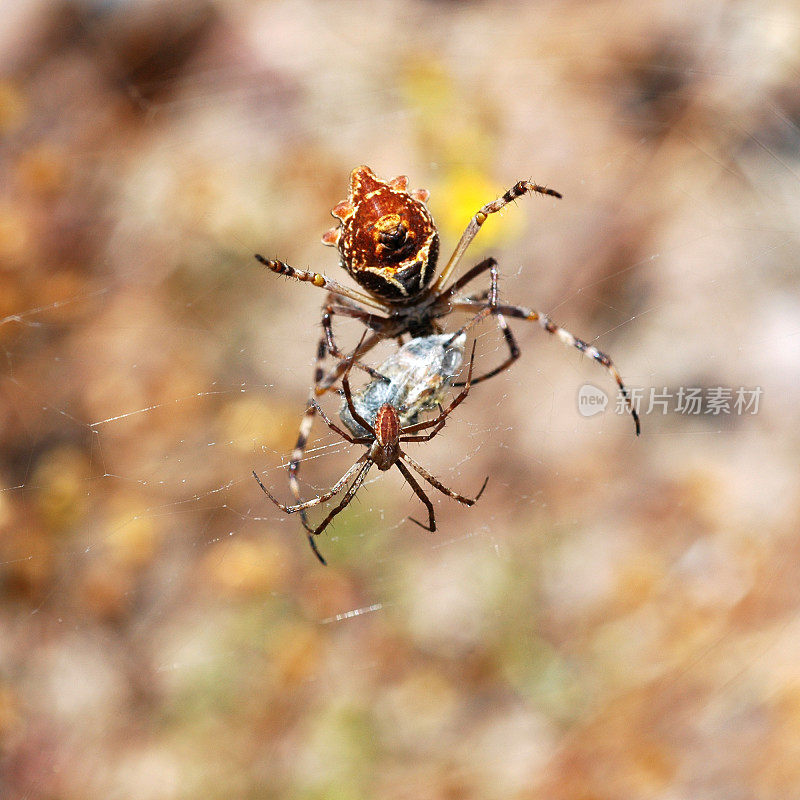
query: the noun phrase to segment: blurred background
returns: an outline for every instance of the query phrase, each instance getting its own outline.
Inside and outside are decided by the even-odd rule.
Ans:
[[[0,35],[0,791],[3,798],[286,798],[290,800],[435,798],[727,800],[800,797],[800,499],[797,464],[800,369],[800,7],[792,2],[523,2],[72,2],[23,1],[4,7]],[[397,471],[372,474],[355,501],[318,541],[331,566],[316,562],[295,519],[280,513],[257,487],[251,469],[287,502],[286,466],[310,386],[323,291],[270,274],[253,260],[254,251],[348,282],[332,250],[319,243],[353,168],[361,164],[428,190],[447,256],[473,212],[522,178],[561,190],[565,198],[524,197],[485,224],[462,269],[491,253],[500,260],[502,300],[535,307],[611,355],[639,399],[643,434],[616,408],[615,386],[604,370],[524,321],[512,322],[523,356],[511,369],[475,388],[436,439],[409,451],[449,486],[471,495],[489,474],[487,492],[471,510],[433,494],[440,530],[430,535],[406,520],[423,509]],[[305,497],[330,487],[361,452],[317,424],[302,473]],[[505,357],[503,338],[489,322],[477,331],[477,369],[489,369]],[[608,395],[604,413],[580,414],[579,391]],[[336,330],[351,345],[362,331],[344,319]]]

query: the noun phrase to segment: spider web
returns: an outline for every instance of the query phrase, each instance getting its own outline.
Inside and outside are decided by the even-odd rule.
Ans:
[[[799,194],[797,8],[705,3],[690,13],[652,2],[646,15],[628,2],[514,8],[485,3],[444,10],[435,3],[382,4],[342,6],[335,16],[317,2],[262,4],[19,4],[0,35],[4,194],[0,207],[0,344],[3,353],[0,590],[0,794],[5,797],[406,797],[534,797],[787,797],[797,785],[798,587],[796,471],[800,335],[797,292]],[[469,510],[430,490],[440,530],[431,536],[407,521],[425,511],[397,472],[372,472],[354,501],[320,539],[326,570],[309,553],[298,521],[274,509],[252,478],[253,468],[280,498],[289,500],[286,469],[312,378],[323,292],[267,274],[252,258],[254,251],[346,281],[321,237],[354,165],[429,188],[446,258],[474,210],[521,178],[548,181],[565,199],[525,197],[486,223],[460,271],[490,253],[501,263],[501,301],[533,307],[610,355],[641,403],[643,436],[637,441],[606,371],[530,323],[508,320],[523,354],[510,369],[474,389],[434,440],[408,451],[449,487],[472,495],[489,474],[486,494]],[[305,497],[328,489],[360,453],[316,422],[301,472]],[[502,334],[489,320],[477,330],[476,373],[487,371],[507,357]],[[604,413],[580,414],[581,389],[607,396]],[[760,389],[758,409],[736,412],[736,391]],[[702,413],[677,410],[680,392],[699,389]],[[335,330],[352,347],[362,330],[344,319]],[[373,355],[377,364],[395,345],[385,342]]]

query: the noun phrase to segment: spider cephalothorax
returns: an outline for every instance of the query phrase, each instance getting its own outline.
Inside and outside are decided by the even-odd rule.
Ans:
[[[342,265],[355,280],[372,294],[392,304],[403,304],[411,301],[427,288],[435,272],[439,248],[439,239],[433,219],[425,204],[430,193],[423,189],[408,191],[408,178],[403,175],[384,183],[365,165],[351,171],[349,197],[335,206],[331,214],[340,220],[340,224],[325,233],[322,240],[325,244],[338,247]]]

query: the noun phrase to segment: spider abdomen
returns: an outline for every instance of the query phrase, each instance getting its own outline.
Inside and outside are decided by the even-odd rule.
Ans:
[[[400,421],[397,409],[390,404],[386,403],[380,407],[377,413],[374,426],[376,442],[378,446],[374,461],[381,471],[387,470],[396,462],[399,454]]]
[[[372,294],[390,303],[408,303],[425,290],[433,278],[438,257],[439,239],[433,219],[425,204],[428,194],[425,190],[407,191],[408,179],[402,176],[386,182],[381,180],[365,165],[352,171],[348,199],[338,204],[331,213],[340,220],[340,225],[323,235],[323,243],[339,248],[342,265],[355,280]]]
[[[382,406],[378,411],[375,421],[375,428],[376,438],[379,444],[383,447],[392,442],[397,440],[399,436],[400,425],[398,412],[392,405],[387,403]]]

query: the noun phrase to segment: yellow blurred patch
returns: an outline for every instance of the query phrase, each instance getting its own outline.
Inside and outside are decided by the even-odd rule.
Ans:
[[[6,736],[21,723],[21,718],[19,706],[17,699],[10,686],[0,686],[0,734]]]
[[[286,628],[276,634],[274,639],[276,643],[273,653],[273,665],[276,671],[278,680],[282,686],[291,686],[299,684],[313,674],[317,670],[321,648],[318,630],[298,624]]]
[[[487,156],[496,145],[496,129],[486,123],[487,110],[466,101],[465,95],[442,61],[423,54],[414,54],[406,63],[400,77],[400,87],[425,150],[433,160],[444,166],[443,179],[437,187],[424,187],[432,190],[430,206],[445,244],[445,255],[449,255],[447,245],[460,237],[473,215],[483,206],[503,194],[509,187],[496,184],[486,171]],[[523,232],[524,218],[512,204],[511,214],[500,213],[489,218],[472,246],[471,251],[477,253],[519,236]]]
[[[228,403],[220,410],[219,423],[224,440],[230,442],[235,449],[243,453],[250,453],[260,447],[266,447],[279,452],[287,451],[294,446],[301,414],[303,409],[296,409],[291,412],[284,404],[270,402],[266,397],[240,397]]]
[[[19,128],[24,124],[27,114],[27,104],[21,90],[11,82],[6,80],[0,80],[0,133],[7,134]]]
[[[785,685],[781,687],[776,695],[770,702],[778,724],[785,733],[786,737],[791,741],[800,742],[800,681],[790,678]]]
[[[447,242],[454,242],[460,237],[473,215],[484,205],[502,195],[505,189],[499,187],[484,173],[467,168],[458,168],[448,173],[443,184],[438,187],[435,194],[435,218],[443,239]],[[511,204],[507,209],[489,216],[470,248],[470,254],[478,253],[496,245],[519,238],[524,229],[524,217],[517,205]],[[448,252],[446,245],[443,253]]]
[[[127,494],[119,494],[114,496],[111,504],[108,525],[109,532],[106,537],[104,543],[111,557],[121,566],[127,568],[137,568],[147,565],[155,555],[159,536],[152,518],[142,511],[146,505],[140,497]]]
[[[28,149],[22,153],[17,162],[16,171],[21,188],[33,194],[42,195],[51,195],[62,191],[66,183],[68,176],[67,162],[64,153],[52,145],[44,144],[38,144]]]
[[[426,112],[441,113],[445,111],[452,102],[454,94],[451,80],[444,66],[440,61],[419,56],[409,60],[401,75],[400,86],[406,104],[422,113]]]
[[[29,218],[19,207],[9,204],[0,205],[0,259],[6,269],[24,262],[24,257],[29,254],[33,237],[31,222]]]
[[[389,692],[387,696],[388,707],[395,722],[408,730],[415,729],[421,734],[430,734],[450,719],[457,708],[458,700],[453,686],[444,676],[433,670],[419,670],[408,677]]]
[[[83,452],[74,447],[66,446],[56,448],[47,453],[35,468],[31,482],[38,490],[36,497],[36,504],[44,522],[49,528],[58,530],[74,526],[83,517],[86,507],[86,482],[88,475],[88,466]]]
[[[665,568],[655,557],[638,552],[635,556],[626,560],[618,566],[616,574],[616,584],[613,598],[615,605],[615,613],[622,613],[633,610],[652,597],[659,584],[663,580]]]
[[[202,568],[218,592],[233,596],[247,596],[258,595],[271,590],[284,582],[290,565],[285,548],[272,537],[257,542],[240,538],[217,543],[210,549],[202,564]]]
[[[13,518],[13,515],[11,503],[9,499],[9,493],[4,492],[0,494],[0,529],[6,528],[11,522]]]

